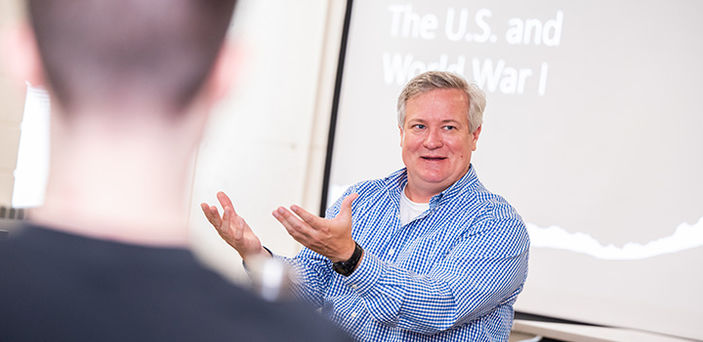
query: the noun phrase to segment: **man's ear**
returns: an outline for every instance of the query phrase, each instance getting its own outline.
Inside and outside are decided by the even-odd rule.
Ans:
[[[400,140],[400,145],[402,149],[403,144],[403,140],[404,138],[403,133],[403,129],[400,125],[398,126],[399,130]]]
[[[46,87],[43,71],[34,33],[26,21],[22,21],[7,27],[0,38],[0,50],[3,54],[4,66],[7,70],[9,74],[21,87],[25,87],[26,80],[34,86]]]
[[[472,150],[475,151],[477,147],[477,141],[481,132],[482,126],[479,126],[472,134]]]
[[[194,145],[195,147],[202,137],[204,130],[213,107],[228,94],[237,73],[238,58],[236,55],[234,45],[225,39],[211,70],[195,100],[191,108],[193,115],[188,115],[189,120],[182,120],[184,126],[194,131]],[[184,133],[183,136],[188,136]]]
[[[229,92],[238,73],[239,57],[235,45],[226,38],[225,38],[210,75],[204,88],[207,93],[206,96],[208,100],[212,105],[222,100]]]

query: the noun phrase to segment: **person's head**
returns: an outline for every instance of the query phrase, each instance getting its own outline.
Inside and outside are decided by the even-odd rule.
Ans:
[[[398,98],[398,120],[401,138],[402,157],[408,173],[408,186],[411,194],[421,198],[413,199],[424,201],[445,189],[462,177],[469,170],[472,152],[476,150],[476,145],[481,129],[482,117],[486,102],[484,93],[477,86],[468,84],[463,78],[448,72],[431,71],[419,75],[409,81]]]
[[[39,72],[52,96],[52,101],[68,113],[98,106],[128,113],[135,108],[148,108],[155,111],[178,113],[184,111],[207,85],[208,79],[219,54],[233,11],[236,0],[27,0],[28,13],[35,39],[41,66]]]
[[[406,105],[409,100],[416,96],[433,90],[442,89],[458,89],[465,93],[468,104],[466,115],[470,126],[469,128],[472,133],[482,125],[483,113],[486,103],[485,93],[476,84],[469,84],[465,79],[458,75],[450,72],[436,71],[429,71],[418,75],[409,81],[405,86],[398,97],[397,102],[398,125],[402,128],[404,126],[406,114]]]

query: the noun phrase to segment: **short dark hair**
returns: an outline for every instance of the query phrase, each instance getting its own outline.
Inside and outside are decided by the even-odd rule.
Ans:
[[[40,56],[48,83],[56,99],[65,107],[69,108],[90,101],[108,105],[131,101],[147,100],[154,104],[172,109],[180,109],[189,104],[202,86],[212,67],[219,52],[232,16],[236,0],[27,0],[28,12],[34,31]]]

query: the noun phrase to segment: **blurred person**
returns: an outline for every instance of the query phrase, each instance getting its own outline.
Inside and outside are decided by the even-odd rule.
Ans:
[[[16,75],[45,86],[52,98],[51,163],[44,205],[32,212],[31,220],[11,232],[9,239],[0,243],[0,341],[345,341],[348,337],[330,322],[310,316],[315,313],[291,303],[271,303],[235,286],[199,264],[187,247],[187,188],[190,166],[211,106],[225,93],[232,65],[223,43],[234,10],[235,0],[28,0],[27,10],[31,24],[16,29],[9,47],[4,49]]]
[[[351,187],[326,212],[326,220],[295,206],[278,208],[272,213],[293,238],[305,246],[294,258],[282,258],[300,272],[299,294],[329,315],[360,341],[508,341],[514,314],[513,305],[526,280],[529,244],[529,237],[521,217],[505,199],[488,191],[479,180],[471,159],[481,131],[486,95],[478,88],[453,73],[431,71],[421,74],[409,81],[399,96],[397,106],[402,157],[405,167],[382,179],[361,182]],[[217,196],[223,208],[222,216],[215,206],[203,202],[201,206],[207,218],[220,234],[244,259],[271,255],[241,216],[237,215],[229,198],[221,191]]]

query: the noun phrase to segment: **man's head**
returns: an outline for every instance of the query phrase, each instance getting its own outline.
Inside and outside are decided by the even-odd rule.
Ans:
[[[51,96],[51,158],[43,206],[33,211],[34,219],[62,229],[105,239],[152,244],[182,245],[187,238],[185,215],[194,153],[202,136],[209,110],[226,88],[230,63],[223,44],[234,10],[235,0],[26,0],[29,24],[17,25],[6,37],[12,48],[6,51],[15,78],[44,86]]]
[[[407,84],[398,98],[398,116],[401,139],[402,157],[408,171],[408,190],[415,201],[427,201],[432,196],[444,190],[464,175],[469,169],[472,153],[476,148],[477,140],[481,130],[482,116],[485,105],[485,94],[477,87],[469,84],[462,78],[452,73],[431,71],[418,75]]]
[[[486,101],[484,92],[474,84],[470,84],[462,77],[450,72],[434,71],[429,71],[416,76],[407,83],[401,92],[398,98],[397,103],[398,125],[402,128],[404,124],[406,115],[406,104],[411,98],[430,91],[440,89],[457,89],[464,92],[468,101],[467,116],[470,126],[470,131],[473,132],[482,125],[483,112],[485,108]]]
[[[180,112],[190,103],[202,88],[218,55],[233,12],[235,0],[122,0],[118,1],[98,0],[28,0],[28,10],[43,70],[42,74],[55,102],[67,112],[98,104],[105,107],[154,107],[167,112]]]

